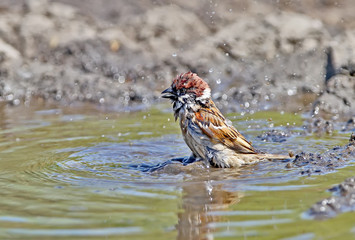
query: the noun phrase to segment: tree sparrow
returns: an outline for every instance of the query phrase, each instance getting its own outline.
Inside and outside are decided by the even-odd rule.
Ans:
[[[180,126],[184,140],[193,153],[190,158],[203,159],[215,167],[220,167],[224,168],[233,167],[239,167],[245,164],[251,164],[263,160],[288,159],[288,156],[258,153],[254,148],[238,130],[231,125],[222,114],[211,99],[211,90],[208,84],[196,74],[191,72],[187,72],[175,78],[171,86],[162,92],[162,97],[171,99],[173,104],[173,108],[175,120],[180,119]]]

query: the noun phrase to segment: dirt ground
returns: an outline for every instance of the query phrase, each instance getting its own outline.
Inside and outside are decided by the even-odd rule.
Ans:
[[[167,87],[177,74],[190,70],[196,72],[211,85],[214,99],[223,111],[251,111],[269,109],[285,109],[302,112],[309,111],[313,114],[332,118],[351,117],[355,111],[354,51],[355,47],[355,6],[351,0],[332,1],[328,0],[290,1],[196,1],[178,0],[173,2],[146,0],[138,1],[118,1],[114,0],[92,1],[3,0],[0,5],[0,100],[15,105],[37,101],[57,101],[64,104],[83,101],[112,106],[118,108],[137,105],[149,105],[159,101],[160,91]]]

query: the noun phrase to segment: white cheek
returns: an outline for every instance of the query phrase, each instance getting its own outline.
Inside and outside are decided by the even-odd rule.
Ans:
[[[210,88],[206,88],[203,92],[202,96],[201,96],[195,99],[201,101],[209,99],[211,96],[211,92]]]

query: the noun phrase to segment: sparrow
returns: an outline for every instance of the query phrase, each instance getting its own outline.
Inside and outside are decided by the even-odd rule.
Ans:
[[[258,152],[252,145],[237,129],[232,126],[231,122],[224,117],[211,98],[211,89],[207,83],[195,73],[189,72],[177,76],[173,81],[170,87],[166,89],[162,92],[162,97],[170,99],[172,101],[175,120],[179,119],[180,126],[183,138],[185,142],[192,152],[190,159],[202,160],[214,167],[226,168],[235,167],[239,167],[246,164],[252,164],[263,160],[288,159],[289,156],[269,154]]]

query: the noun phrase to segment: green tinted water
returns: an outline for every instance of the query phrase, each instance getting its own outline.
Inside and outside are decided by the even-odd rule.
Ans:
[[[67,109],[49,107],[15,108],[0,107],[0,239],[202,239],[335,239],[355,239],[355,213],[345,213],[332,219],[320,221],[308,219],[303,213],[315,202],[331,194],[324,191],[334,184],[342,182],[346,177],[353,176],[355,167],[351,164],[346,167],[325,175],[301,176],[298,169],[287,169],[284,162],[265,162],[239,169],[219,169],[205,168],[202,164],[183,167],[175,163],[162,171],[150,173],[134,169],[131,165],[154,165],[176,157],[188,156],[189,152],[180,135],[178,125],[174,122],[170,108],[165,106],[138,113],[108,113],[84,107]],[[235,114],[229,115],[235,126],[260,149],[275,153],[285,153],[289,151],[321,152],[333,146],[346,143],[350,134],[338,134],[323,138],[311,135],[295,135],[282,143],[269,143],[258,140],[256,136],[272,127],[291,126],[294,131],[301,131],[302,118],[293,114],[268,112],[255,114],[248,117]]]

